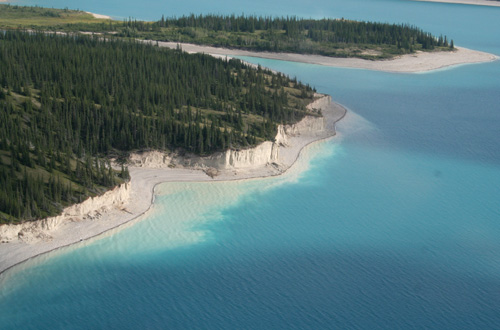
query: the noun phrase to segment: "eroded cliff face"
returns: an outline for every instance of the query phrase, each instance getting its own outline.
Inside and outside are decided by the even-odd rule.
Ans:
[[[207,157],[202,157],[194,155],[190,155],[178,156],[174,154],[167,154],[157,151],[153,151],[130,155],[130,164],[134,166],[156,168],[179,167],[186,167],[196,169],[207,169],[209,168],[218,170],[247,169],[270,164],[281,164],[280,148],[289,146],[289,137],[305,134],[313,135],[323,132],[325,128],[325,118],[318,116],[307,116],[297,123],[292,125],[279,125],[277,134],[273,142],[269,141],[264,142],[252,148],[237,150],[228,150],[223,152],[219,152]],[[331,100],[331,96],[322,96],[307,106],[309,110],[315,112],[330,105]]]
[[[303,134],[314,134],[321,133],[325,128],[325,121],[324,117],[314,116],[307,116],[297,123],[292,125],[279,125],[276,136],[273,142],[266,141],[253,148],[241,150],[228,150],[217,157],[218,162],[216,164],[210,163],[214,156],[200,159],[200,163],[206,166],[212,166],[221,169],[242,169],[251,168],[257,166],[264,166],[273,163],[281,164],[280,151],[281,148],[289,146],[289,138],[295,136],[299,136]],[[323,96],[307,106],[311,110],[324,108],[330,104],[331,100],[331,96]]]
[[[40,220],[27,222],[15,225],[0,225],[0,241],[4,243],[9,242],[21,241],[29,243],[41,240],[51,240],[51,232],[55,230],[66,221],[78,221],[84,219],[97,219],[108,210],[112,208],[121,208],[128,200],[130,196],[130,182],[117,186],[112,190],[108,191],[101,196],[91,197],[81,203],[70,206],[64,209],[61,215]]]
[[[129,163],[131,166],[153,168],[166,168],[171,166],[172,156],[169,155],[163,152],[157,151],[149,151],[145,152],[139,153],[134,153],[130,155],[129,159]]]
[[[278,151],[275,147],[273,142],[265,141],[255,147],[241,150],[229,150],[222,152],[220,152],[208,157],[192,157],[185,160],[185,165],[196,168],[214,168],[218,170],[239,169],[246,169],[266,164],[277,160],[278,155]]]

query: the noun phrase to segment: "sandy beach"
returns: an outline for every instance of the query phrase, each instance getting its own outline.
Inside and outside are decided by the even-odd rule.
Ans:
[[[490,0],[414,0],[414,1],[435,2],[444,3],[457,4],[476,5],[485,6],[489,6],[500,7],[500,1]]]
[[[335,58],[317,55],[308,55],[284,53],[254,52],[234,49],[220,48],[181,43],[167,42],[158,42],[159,46],[171,48],[175,49],[179,44],[184,51],[191,53],[204,53],[216,56],[245,56],[281,60],[337,67],[366,69],[380,71],[402,73],[417,73],[430,71],[458,65],[487,62],[495,61],[499,58],[495,55],[460,47],[455,47],[456,51],[446,52],[421,52],[400,56],[394,59],[388,60],[380,60],[374,61],[355,58]]]
[[[111,19],[111,17],[107,15],[98,14],[86,11],[86,13],[93,15],[94,18],[101,19]]]
[[[316,102],[320,102],[324,119],[324,126],[323,130],[289,134],[286,138],[286,145],[281,145],[279,151],[279,167],[275,163],[243,168],[222,169],[213,179],[201,169],[185,168],[159,168],[131,166],[129,170],[131,175],[130,190],[130,196],[125,204],[96,212],[91,212],[92,216],[87,214],[80,216],[68,216],[55,230],[51,230],[44,234],[43,239],[35,240],[29,243],[16,239],[8,243],[0,243],[0,273],[26,260],[39,255],[92,238],[113,229],[133,221],[139,221],[150,208],[154,200],[154,190],[157,184],[168,182],[191,182],[241,180],[279,175],[283,173],[295,163],[299,156],[302,149],[311,143],[331,137],[335,135],[335,123],[344,117],[346,110],[342,106],[331,101],[330,96],[324,96]]]

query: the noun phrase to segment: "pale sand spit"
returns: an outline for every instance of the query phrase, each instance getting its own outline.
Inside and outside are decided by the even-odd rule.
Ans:
[[[485,6],[489,6],[500,7],[500,1],[490,0],[415,0],[413,1],[434,2],[444,3],[457,4],[476,5]]]
[[[111,17],[107,15],[98,14],[86,11],[86,13],[93,15],[94,18],[101,19],[111,19]]]
[[[95,237],[127,223],[131,224],[142,219],[141,215],[149,210],[154,200],[154,190],[157,184],[168,182],[204,182],[238,180],[257,178],[279,175],[283,173],[295,163],[299,156],[302,149],[311,143],[331,137],[335,135],[335,123],[344,117],[346,111],[344,107],[333,102],[329,102],[321,109],[325,120],[325,128],[320,131],[288,136],[287,145],[280,147],[280,167],[278,168],[269,164],[251,168],[241,169],[222,170],[216,177],[211,178],[201,170],[169,168],[154,168],[130,167],[131,181],[130,196],[124,206],[111,208],[97,218],[88,216],[82,217],[68,217],[55,230],[48,232],[48,238],[26,243],[20,240],[0,244],[0,273],[30,258]]]
[[[191,53],[204,53],[220,57],[223,56],[246,56],[280,60],[337,67],[366,69],[380,71],[402,73],[414,73],[425,72],[452,66],[467,64],[487,62],[494,61],[498,59],[496,55],[460,47],[455,47],[456,51],[444,52],[421,52],[400,56],[394,59],[388,60],[367,60],[355,58],[335,58],[317,55],[309,55],[286,53],[257,52],[197,45],[171,42],[158,42],[159,46],[176,49],[179,45],[183,51]]]

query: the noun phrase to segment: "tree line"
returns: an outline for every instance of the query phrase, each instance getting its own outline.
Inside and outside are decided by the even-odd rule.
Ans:
[[[85,18],[86,14],[76,11],[29,7],[3,6],[9,11],[0,16],[12,20],[5,26],[35,29],[34,23],[45,30],[79,32],[83,31],[107,34],[108,39],[118,37],[193,43],[221,47],[228,47],[258,51],[287,52],[305,54],[316,54],[334,57],[356,57],[370,59],[385,59],[418,51],[448,51],[454,49],[454,42],[446,36],[435,36],[413,25],[407,24],[395,24],[327,18],[319,19],[306,19],[293,16],[282,17],[246,15],[191,15],[179,17],[168,17],[162,16],[160,20],[153,22],[146,22],[130,18],[122,21],[110,20],[92,20]],[[32,23],[15,24],[11,18],[27,14],[33,19]]]
[[[415,26],[407,24],[394,24],[336,19],[303,19],[295,17],[289,17],[218,15],[193,15],[167,18],[163,17],[158,21],[151,24],[130,19],[124,22],[125,29],[121,31],[122,36],[133,34],[139,36],[157,39],[163,35],[163,40],[213,44],[211,45],[250,49],[260,51],[283,51],[299,53],[310,53],[331,56],[362,56],[359,50],[368,49],[377,49],[387,56],[398,54],[411,53],[417,50],[429,51],[434,49],[447,50],[454,49],[453,41],[449,41],[446,36],[437,37]]]

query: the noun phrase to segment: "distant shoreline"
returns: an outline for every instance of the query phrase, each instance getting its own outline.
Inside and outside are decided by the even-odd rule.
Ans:
[[[459,4],[472,5],[485,6],[500,7],[500,1],[488,0],[414,0],[412,1],[431,2],[445,3],[452,4]]]
[[[93,15],[94,18],[101,19],[112,19],[111,16],[106,15],[98,14],[92,12],[84,11],[87,13]]]
[[[129,167],[131,177],[130,190],[130,195],[126,204],[118,207],[112,205],[107,211],[95,210],[103,213],[99,219],[93,219],[87,215],[77,216],[69,216],[56,228],[46,233],[52,238],[27,243],[20,241],[0,244],[0,275],[12,268],[28,260],[55,250],[89,240],[103,234],[110,233],[114,230],[127,224],[131,225],[149,210],[153,204],[155,187],[160,183],[173,182],[194,182],[235,181],[270,177],[283,174],[296,163],[303,149],[310,144],[335,136],[335,124],[343,118],[347,112],[345,108],[331,100],[330,96],[324,96],[318,100],[325,120],[325,128],[321,131],[314,131],[312,125],[310,131],[287,136],[288,142],[286,146],[282,146],[279,152],[282,166],[278,168],[272,164],[238,169],[225,169],[212,179],[202,169],[158,167]],[[321,102],[325,99],[329,102]]]
[[[500,58],[493,54],[460,47],[455,47],[455,51],[445,52],[418,52],[415,54],[402,55],[390,60],[367,60],[356,58],[337,58],[318,55],[311,55],[288,53],[279,53],[248,51],[244,50],[221,48],[182,43],[170,42],[158,42],[159,46],[175,49],[179,44],[183,50],[192,53],[204,53],[219,57],[228,56],[245,56],[279,60],[346,68],[352,68],[399,73],[421,73],[458,65],[489,62],[494,61]]]

